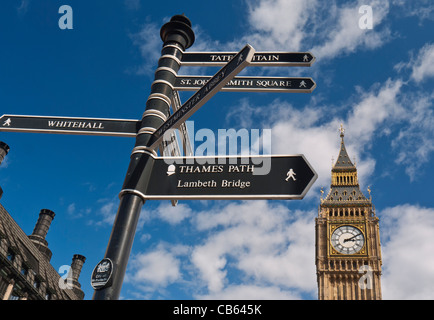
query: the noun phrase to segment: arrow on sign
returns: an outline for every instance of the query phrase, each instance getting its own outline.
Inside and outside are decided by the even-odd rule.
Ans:
[[[310,93],[315,89],[316,85],[312,78],[275,77],[235,77],[227,83],[220,91],[238,91],[261,92],[295,92]],[[207,76],[178,76],[175,81],[174,89],[181,91],[198,90],[211,78]]]
[[[147,190],[138,190],[144,200],[155,199],[247,199],[302,199],[308,191],[317,178],[317,175],[303,155],[263,155],[261,156],[227,156],[205,157],[152,157],[154,161],[153,168]]]
[[[153,140],[150,148],[155,149],[163,138],[164,133],[168,130],[177,128],[187,119],[202,106],[223,87],[237,74],[249,64],[255,51],[250,45],[247,45],[228,62],[204,85],[160,126],[153,134]]]
[[[97,118],[65,117],[54,117],[18,115],[9,115],[5,114],[0,119],[0,131],[21,132],[48,133],[72,134],[93,135],[116,136],[135,137],[140,126],[140,121],[136,120],[115,119]]]
[[[305,66],[307,67],[312,65],[316,58],[309,52],[256,52],[253,57],[251,62],[251,66]],[[218,66],[223,65],[230,61],[236,54],[236,52],[184,52],[181,61],[184,66]]]

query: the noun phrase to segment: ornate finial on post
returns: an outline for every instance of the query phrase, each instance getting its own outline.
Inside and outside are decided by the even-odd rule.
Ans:
[[[191,27],[192,25],[190,20],[184,15],[174,15],[170,20],[170,21],[163,25],[160,31],[160,36],[164,43],[171,41],[174,41],[180,43],[184,46],[184,49],[191,47],[195,40],[195,36],[193,31]]]
[[[320,201],[322,204],[324,200],[323,197],[324,192],[323,187],[321,187],[320,192],[321,192]]]
[[[368,186],[367,191],[368,191],[370,200],[372,200],[371,191],[370,186]]]

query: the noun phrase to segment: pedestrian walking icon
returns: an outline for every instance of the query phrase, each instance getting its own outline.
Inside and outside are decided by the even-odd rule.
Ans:
[[[297,174],[293,171],[292,167],[287,173],[287,176],[285,180],[288,181],[292,178],[294,182],[295,181],[296,181],[295,175]]]
[[[299,87],[305,87],[306,89],[306,83],[303,79],[300,83]]]
[[[9,117],[3,124],[3,126],[10,126],[11,124],[11,120]]]

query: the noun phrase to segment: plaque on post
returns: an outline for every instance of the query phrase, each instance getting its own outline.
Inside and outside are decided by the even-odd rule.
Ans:
[[[96,265],[92,273],[91,280],[91,286],[96,290],[104,288],[110,286],[111,284],[113,269],[113,265],[112,261],[108,258],[104,258]]]

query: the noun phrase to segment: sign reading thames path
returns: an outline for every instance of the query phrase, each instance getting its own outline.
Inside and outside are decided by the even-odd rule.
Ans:
[[[230,200],[241,199],[247,200],[252,199],[302,199],[316,178],[316,174],[303,155],[278,155],[264,156],[234,156],[200,157],[161,157],[155,158],[148,188],[143,197],[150,200],[173,199],[199,199],[203,200],[224,199]]]
[[[184,155],[188,154],[192,156],[158,156],[157,149],[164,155],[169,149],[166,138],[174,139],[173,129],[179,129],[185,140],[187,136],[185,121],[219,91],[282,92],[312,92],[317,84],[310,78],[236,77],[242,69],[249,66],[274,67],[310,67],[316,58],[309,52],[257,52],[248,44],[239,52],[184,52],[194,43],[195,37],[190,20],[183,15],[175,15],[159,30],[163,46],[148,100],[141,120],[47,116],[30,116],[6,114],[0,117],[0,131],[96,135],[135,137],[136,143],[132,151],[123,187],[119,194],[120,202],[105,255],[92,274],[92,284],[95,290],[93,300],[115,300],[119,297],[142,206],[149,199],[169,199],[175,204],[178,199],[302,199],[318,177],[303,155],[267,155],[195,157],[192,150],[184,150]],[[180,66],[223,66],[214,76],[177,76]],[[181,106],[178,91],[198,90]]]

